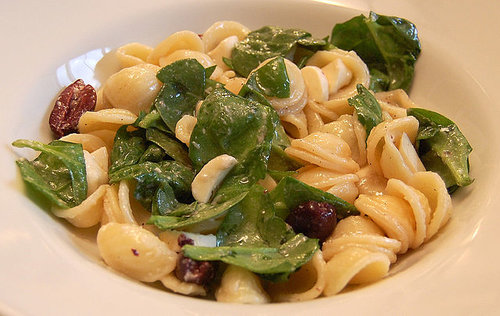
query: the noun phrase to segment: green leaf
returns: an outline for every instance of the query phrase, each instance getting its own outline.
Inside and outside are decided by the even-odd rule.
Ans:
[[[358,117],[359,122],[365,127],[367,138],[372,129],[377,125],[383,121],[382,116],[382,111],[380,106],[374,95],[371,94],[370,91],[360,84],[358,84],[357,87],[358,94],[355,96],[348,99],[348,102],[350,106],[354,107]]]
[[[115,136],[113,147],[111,154],[111,164],[109,170],[110,174],[118,170],[123,167],[133,165],[139,162],[147,147],[146,141],[144,136],[144,132],[140,130],[129,132],[127,131],[128,125],[125,125],[119,128]]]
[[[300,47],[306,48],[312,52],[319,50],[327,45],[326,41],[320,40],[315,40],[311,38],[311,34],[305,31],[297,29],[286,29],[270,26],[265,26],[257,30],[250,32],[245,39],[237,44],[232,52],[231,61],[226,63],[231,65],[234,70],[243,77],[247,77],[252,70],[256,68],[260,63],[269,58],[280,56],[295,61],[294,57],[295,48]],[[302,54],[297,58],[302,59],[307,54]]]
[[[249,89],[260,93],[269,97],[288,98],[290,95],[290,84],[285,64],[283,57],[279,56],[269,61],[264,65],[251,73],[248,78],[246,83],[242,88],[239,94],[243,96],[248,88]]]
[[[359,211],[351,204],[331,194],[316,188],[310,186],[294,178],[289,177],[285,177],[278,183],[277,187],[270,192],[270,197],[273,202],[278,217],[285,219],[291,210],[297,207],[298,205],[308,201],[326,202],[331,204],[335,207],[337,217],[339,220],[352,215],[359,215]]]
[[[172,133],[163,121],[159,112],[154,108],[148,113],[141,112],[138,118],[134,123],[133,125],[142,129],[155,128],[167,133]]]
[[[153,214],[147,223],[156,225],[159,228],[163,230],[180,228],[201,222],[213,218],[223,215],[227,210],[241,201],[247,193],[246,192],[220,203],[211,204],[207,203],[194,202],[190,204],[179,204],[175,209],[170,211],[168,215],[162,216]]]
[[[204,100],[197,117],[197,123],[192,132],[189,149],[189,155],[195,169],[199,171],[208,161],[222,154],[228,154],[237,159],[238,163],[226,177],[216,194],[216,198],[224,200],[247,190],[258,180],[265,176],[273,137],[275,132],[272,114],[274,110],[267,106],[235,95],[225,89],[217,88]]]
[[[27,147],[42,152],[35,160],[30,162],[25,159],[18,160],[17,164],[20,169],[24,182],[32,189],[36,190],[50,200],[52,205],[61,208],[70,208],[79,205],[87,196],[87,185],[85,161],[81,144],[77,144],[56,140],[48,144],[44,144],[36,141],[24,140],[17,140],[11,145],[21,148]]]
[[[196,59],[183,59],[175,62],[161,69],[157,74],[157,78],[164,83],[153,105],[158,112],[165,123],[171,131],[175,131],[176,122],[185,115],[193,115],[197,102],[205,97],[206,74],[206,70]]]
[[[210,247],[205,247],[185,245],[182,249],[184,255],[195,260],[210,261],[222,261],[226,263],[239,266],[259,274],[263,277],[275,281],[284,281],[290,273],[296,271],[299,267],[308,262],[319,248],[318,243],[316,239],[310,239],[299,233],[278,248],[270,247],[256,247],[234,246]]]
[[[193,171],[180,163],[173,161],[162,161],[158,163],[148,162],[126,166],[109,174],[109,179],[110,183],[116,183],[122,180],[129,180],[133,179],[137,180],[137,185],[134,194],[135,198],[141,202],[145,207],[149,208],[157,193],[158,188],[164,186],[170,186],[178,199],[185,201],[191,200],[191,183],[194,177]]]
[[[337,24],[332,30],[331,43],[344,50],[354,50],[367,65],[372,76],[370,89],[374,91],[392,90],[400,88],[409,91],[414,73],[414,67],[421,50],[417,29],[414,24],[407,20],[397,17],[385,16],[370,12],[369,18],[361,15],[341,24]]]
[[[274,211],[273,204],[264,188],[256,184],[241,202],[231,208],[227,214],[217,233],[217,243],[221,246],[241,246],[278,247],[296,234],[292,230],[281,218],[275,216]]]
[[[164,150],[162,148],[155,144],[150,144],[141,156],[138,163],[140,164],[147,161],[154,162],[159,162],[163,160],[165,158],[166,154]]]
[[[419,132],[417,136],[417,143],[418,153],[426,169],[438,173],[443,179],[449,191],[456,189],[456,186],[466,186],[472,183],[473,181],[469,174],[469,158],[472,148],[455,123],[444,116],[433,111],[416,108],[407,109],[407,114],[416,117],[419,122]]]
[[[188,152],[186,146],[178,141],[178,140],[159,130],[154,128],[150,128],[146,130],[146,139],[152,142],[160,147],[164,150],[166,154],[178,162],[186,166],[191,166],[191,160],[189,159]]]

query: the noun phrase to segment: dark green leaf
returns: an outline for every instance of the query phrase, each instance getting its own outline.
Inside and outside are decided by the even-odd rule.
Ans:
[[[194,59],[183,59],[175,62],[163,68],[158,72],[157,76],[160,81],[164,82],[163,86],[154,102],[154,106],[167,126],[171,131],[175,131],[176,122],[185,115],[193,115],[197,102],[205,97],[206,71],[200,63]]]
[[[162,148],[155,144],[150,144],[142,155],[138,163],[140,164],[147,161],[154,162],[159,162],[163,160],[166,155],[165,151]]]
[[[426,169],[438,173],[444,180],[449,190],[454,190],[456,186],[465,186],[471,184],[472,180],[469,174],[469,155],[472,150],[470,145],[455,123],[447,118],[433,111],[415,108],[407,109],[408,114],[417,118],[419,122],[419,132],[417,136],[417,142],[418,152]]]
[[[125,166],[133,165],[139,162],[147,147],[143,131],[139,130],[130,132],[127,131],[128,125],[126,125],[119,128],[115,136],[113,148],[111,154],[111,165],[109,169],[109,173],[116,171]]]
[[[175,229],[198,223],[203,221],[223,215],[230,208],[241,201],[247,193],[245,192],[222,203],[214,204],[195,202],[188,204],[179,204],[175,209],[171,211],[165,216],[152,216],[147,223],[156,225],[159,228],[163,230],[170,229]]]
[[[301,46],[308,49],[313,52],[323,48],[328,44],[322,40],[315,40],[311,38],[311,34],[305,31],[297,29],[285,29],[277,27],[266,26],[257,30],[250,32],[247,37],[236,45],[232,52],[232,58],[230,64],[235,71],[242,76],[245,77],[263,61],[269,58],[279,56],[287,58],[294,61],[294,48]],[[300,59],[307,54],[301,54]]]
[[[331,194],[316,188],[310,186],[294,178],[286,177],[281,180],[276,188],[270,192],[270,197],[273,202],[276,211],[276,215],[284,219],[288,216],[289,212],[300,204],[312,200],[320,202],[326,202],[331,204],[335,207],[337,217],[339,220],[348,216],[355,215],[359,215],[359,211],[351,204]]]
[[[358,94],[355,96],[348,99],[348,102],[350,106],[354,107],[358,117],[359,122],[365,127],[367,138],[372,129],[377,125],[383,121],[382,116],[382,111],[380,106],[378,102],[374,96],[370,92],[370,91],[360,84],[357,84],[357,90]]]
[[[292,229],[280,218],[275,216],[273,205],[268,195],[261,186],[255,185],[241,202],[231,208],[227,214],[217,233],[217,245],[224,246],[269,247],[280,247],[282,244],[295,235]]]
[[[191,166],[191,161],[189,158],[187,149],[185,145],[181,143],[176,139],[161,131],[153,128],[146,129],[146,139],[152,142],[160,147],[164,150],[166,154],[178,162],[183,164],[186,166]]]
[[[87,196],[87,185],[85,161],[81,144],[76,144],[57,140],[53,141],[47,145],[36,141],[24,140],[17,140],[11,145],[21,148],[26,147],[42,152],[32,163],[24,159],[18,160],[17,164],[19,167],[24,181],[33,189],[39,192],[49,199],[54,206],[61,208],[69,208],[79,205]]]
[[[186,245],[182,248],[184,255],[196,260],[211,261],[222,261],[226,263],[239,266],[259,274],[263,277],[275,281],[285,281],[289,274],[295,271],[302,265],[308,262],[319,247],[316,239],[309,239],[300,233],[283,244],[279,248],[269,247],[254,247],[234,246],[212,247],[203,247]]]
[[[208,161],[222,154],[228,154],[237,159],[238,163],[226,177],[217,193],[222,200],[236,195],[247,190],[258,180],[265,176],[272,141],[274,134],[274,126],[272,118],[273,110],[269,107],[233,94],[227,90],[219,88],[215,90],[205,99],[197,117],[197,123],[191,135],[189,150],[189,155],[196,170],[200,170]]]
[[[331,41],[336,47],[346,50],[354,50],[368,66],[372,77],[370,89],[375,91],[400,89],[409,90],[413,77],[415,63],[421,51],[417,30],[414,24],[402,18],[379,15],[371,11],[369,18],[361,15],[341,24],[337,24],[332,30]]]
[[[256,91],[266,96],[271,97],[286,98],[290,96],[290,84],[285,64],[283,57],[279,56],[267,62],[267,63],[251,73],[248,78],[246,84],[242,87],[242,91],[240,91],[240,95],[244,95],[247,88],[248,89]]]
[[[138,118],[134,124],[134,126],[139,127],[145,129],[151,128],[155,128],[167,133],[172,133],[163,121],[161,117],[159,112],[154,108],[148,113],[141,112]]]

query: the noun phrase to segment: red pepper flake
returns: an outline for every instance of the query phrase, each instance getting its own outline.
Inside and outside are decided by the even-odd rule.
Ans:
[[[132,253],[136,256],[139,256],[139,253],[136,249],[132,248],[131,249]]]

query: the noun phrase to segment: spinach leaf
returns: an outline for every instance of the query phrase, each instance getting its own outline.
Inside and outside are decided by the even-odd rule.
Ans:
[[[138,181],[134,193],[134,197],[149,209],[154,201],[158,204],[157,198],[171,197],[170,190],[174,193],[176,198],[182,201],[189,201],[191,198],[191,183],[194,177],[193,171],[180,163],[173,161],[162,161],[158,163],[148,162],[126,166],[109,174],[109,179],[110,183],[116,183],[122,180],[127,180],[134,179]],[[170,209],[171,205],[177,205],[175,201],[169,201],[166,203],[161,203],[166,206],[160,209],[159,214],[167,213]],[[163,192],[157,193],[158,189],[162,189]],[[156,205],[157,209],[160,206]]]
[[[286,280],[291,273],[307,262],[318,248],[318,240],[310,239],[301,234],[296,235],[291,227],[285,223],[284,219],[276,216],[272,201],[269,194],[260,185],[254,185],[244,199],[229,210],[217,233],[217,241],[218,247],[214,248],[193,247],[183,248],[184,254],[196,260],[218,260],[243,267],[260,274],[265,278],[273,281]]]
[[[162,148],[155,144],[150,144],[141,156],[138,163],[140,164],[147,161],[154,162],[159,162],[165,159],[166,154],[164,150]]]
[[[417,29],[414,24],[407,20],[397,17],[383,16],[370,11],[369,18],[361,15],[341,24],[337,24],[332,31],[330,42],[343,50],[354,50],[367,65],[372,76],[370,89],[374,91],[392,90],[400,88],[408,91],[414,75],[414,67],[421,50]]]
[[[220,261],[242,267],[259,274],[264,278],[274,281],[284,281],[288,278],[289,274],[295,271],[301,266],[310,260],[319,247],[316,239],[310,239],[301,234],[298,234],[277,248],[271,247],[256,247],[234,246],[210,247],[205,247],[186,245],[182,248],[184,255],[195,260],[214,261]]]
[[[82,145],[56,140],[48,144],[44,144],[36,141],[24,140],[17,140],[11,145],[21,148],[27,147],[41,152],[39,156],[31,162],[24,159],[17,160],[17,163],[24,181],[28,187],[40,193],[48,199],[52,205],[61,208],[70,208],[79,205],[87,196],[87,188],[86,169]]]
[[[173,135],[173,132],[169,130],[169,129],[163,121],[161,117],[159,112],[153,107],[150,112],[146,114],[147,113],[141,112],[139,115],[138,119],[134,123],[133,125],[142,129],[155,128],[162,131]]]
[[[266,96],[271,97],[286,98],[290,96],[290,83],[283,57],[279,56],[274,58],[261,67],[254,71],[250,74],[246,83],[240,91],[239,95],[245,95],[245,91],[249,89],[260,93]]]
[[[312,200],[320,202],[326,202],[331,204],[335,207],[337,217],[339,220],[352,215],[359,215],[359,211],[351,204],[331,194],[316,188],[310,186],[292,177],[284,177],[270,193],[270,197],[276,210],[276,215],[283,219],[287,217],[290,211],[302,203]]]
[[[265,26],[257,30],[250,32],[247,37],[236,45],[232,52],[230,64],[235,71],[242,76],[245,77],[263,61],[271,57],[280,56],[287,58],[294,61],[295,49],[300,47],[309,51],[314,52],[326,46],[327,42],[323,40],[318,40],[312,39],[311,34],[305,31],[297,29],[286,29],[270,26]],[[303,63],[304,55],[306,59],[308,54],[303,53],[296,57]]]
[[[150,217],[148,224],[153,224],[162,230],[171,229],[175,229],[198,223],[203,221],[223,215],[227,210],[241,201],[247,193],[246,192],[229,199],[221,203],[212,204],[206,203],[201,203],[196,201],[190,204],[180,204],[174,209],[163,215],[154,215]]]
[[[408,114],[417,118],[419,122],[419,131],[417,137],[417,146],[418,152],[426,169],[438,173],[443,179],[449,191],[452,192],[459,186],[467,186],[473,182],[469,174],[469,155],[472,150],[472,148],[465,137],[461,132],[456,124],[447,118],[433,111],[416,108],[407,109]]]
[[[109,170],[110,174],[122,168],[123,167],[133,165],[139,162],[147,148],[147,144],[145,139],[143,130],[127,131],[128,125],[125,125],[119,128],[115,136],[113,147],[111,154],[111,164]]]
[[[358,95],[355,96],[348,99],[348,104],[353,107],[354,107],[358,117],[359,122],[365,127],[367,138],[369,135],[371,130],[377,125],[383,121],[382,116],[382,111],[380,106],[374,95],[371,94],[370,91],[360,84],[358,84],[357,87]]]
[[[191,162],[189,158],[188,153],[186,146],[167,134],[157,129],[153,128],[146,129],[146,139],[157,145],[163,149],[167,155],[186,166],[191,166]]]
[[[274,132],[274,126],[272,117],[273,109],[265,105],[237,96],[222,88],[217,88],[205,99],[197,117],[197,123],[191,135],[189,154],[194,167],[198,171],[210,160],[222,154],[229,154],[238,160],[238,164],[228,174],[214,197],[221,201],[248,190],[254,183],[265,176]]]
[[[193,115],[197,102],[205,97],[205,88],[207,75],[207,71],[196,59],[183,59],[175,62],[161,69],[157,74],[157,78],[164,83],[153,105],[158,112],[165,123],[171,131],[175,131],[176,122],[185,115]]]
[[[278,247],[296,234],[292,230],[283,219],[275,216],[273,204],[263,187],[255,184],[244,199],[239,203],[231,208],[224,219],[217,233],[217,244],[220,246],[239,246]]]

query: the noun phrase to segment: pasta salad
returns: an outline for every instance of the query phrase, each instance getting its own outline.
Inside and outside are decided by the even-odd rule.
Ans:
[[[124,45],[113,51],[122,68],[107,79],[98,91],[80,79],[60,92],[48,121],[56,139],[48,144],[20,139],[12,144],[41,152],[35,160],[20,159],[16,162],[28,190],[44,198],[53,214],[80,228],[99,226],[96,240],[101,258],[111,268],[141,282],[160,282],[167,290],[186,295],[211,298],[221,302],[256,303],[303,301],[337,294],[351,285],[372,283],[385,277],[398,256],[419,247],[434,236],[448,221],[453,210],[450,193],[473,182],[468,172],[471,147],[454,122],[433,111],[419,108],[408,96],[416,62],[421,50],[416,27],[405,19],[372,13],[335,25],[329,38],[317,39],[305,30],[266,26],[253,31],[236,21],[217,21],[202,34],[186,30],[172,34],[154,48],[137,42]]]

